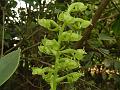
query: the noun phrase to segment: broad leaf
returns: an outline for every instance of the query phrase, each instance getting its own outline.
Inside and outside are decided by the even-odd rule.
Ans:
[[[22,50],[19,49],[17,50],[12,52],[6,55],[0,59],[0,86],[11,77],[12,74],[14,73],[18,66],[20,58],[20,51]]]
[[[43,45],[38,46],[39,51],[41,51],[43,53],[50,54],[54,54],[55,56],[57,52],[55,51],[59,50],[59,44],[55,39],[51,40],[44,38],[42,41],[42,43]]]
[[[68,12],[70,13],[71,12],[82,11],[86,10],[87,6],[86,7],[83,3],[79,2],[78,2],[71,4],[68,8]]]
[[[99,35],[99,39],[102,40],[111,40],[109,41],[116,40],[114,38],[109,36],[109,35],[102,33]]]
[[[75,51],[74,49],[66,49],[60,52],[63,53],[68,53],[72,54],[76,52]]]
[[[61,34],[61,39],[60,37],[61,41],[77,41],[81,39],[82,37],[80,34],[74,33],[70,30],[71,31],[66,31]]]
[[[77,49],[75,54],[75,58],[78,58],[76,59],[81,60],[84,56],[84,54],[86,54],[84,50],[82,49]]]
[[[119,36],[120,34],[120,17],[119,17],[113,22],[112,29],[113,31],[116,36]]]
[[[67,58],[61,58],[59,61],[57,68],[60,70],[71,70],[76,68],[79,67],[79,63],[77,61]]]
[[[64,22],[68,25],[74,23],[75,21],[74,20],[75,18],[71,16],[68,12],[63,12],[59,14],[58,19],[59,21],[63,21]]]
[[[72,83],[78,80],[79,78],[79,77],[83,76],[83,74],[78,72],[73,72],[69,74],[68,73],[67,78],[68,82]]]
[[[73,21],[72,27],[76,28],[74,29],[79,29],[88,27],[91,23],[91,22],[87,20],[83,20],[82,18],[74,18],[74,23]]]
[[[82,20],[81,23],[81,27],[84,28],[88,27],[91,23],[90,21],[80,19]]]
[[[48,19],[39,19],[38,22],[40,25],[48,29],[49,30],[54,31],[58,31],[59,30],[59,26],[58,25],[55,21]]]
[[[45,70],[43,68],[33,67],[32,68],[32,73],[33,75],[37,74],[40,75],[44,74]]]

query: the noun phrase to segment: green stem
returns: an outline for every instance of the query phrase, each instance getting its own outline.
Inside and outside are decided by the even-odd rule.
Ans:
[[[53,83],[52,90],[56,90],[57,86],[57,81],[56,83],[57,75],[57,71],[55,69],[54,74]]]
[[[57,69],[58,65],[59,61],[58,63],[60,55],[58,51],[57,54],[55,57],[55,63],[53,76],[52,85],[51,83],[52,87],[51,85],[51,90],[56,90],[57,88],[57,82],[58,74],[57,76],[58,72],[58,67]]]
[[[56,57],[55,62],[55,67],[53,68],[55,68],[54,72],[53,83],[51,87],[51,90],[56,90],[57,88],[57,80],[58,76],[57,75],[58,71],[57,67],[59,62],[58,61],[60,56],[59,51],[56,56],[54,57]],[[58,40],[59,46],[61,43],[61,34],[63,33],[65,26],[65,22],[62,26],[60,32],[59,30]]]
[[[58,39],[58,43],[61,44],[61,35],[63,32],[66,24],[64,23],[62,26],[60,31],[59,32]]]
[[[3,49],[4,51],[4,34],[5,28],[4,24],[5,18],[4,7],[2,8],[3,14],[3,24],[2,37],[2,45],[1,54],[1,58],[3,55],[3,51],[4,53]]]

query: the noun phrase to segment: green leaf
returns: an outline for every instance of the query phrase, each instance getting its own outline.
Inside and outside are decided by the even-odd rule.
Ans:
[[[102,41],[97,38],[94,38],[94,37],[90,39],[89,38],[88,42],[91,47],[96,48],[101,47],[102,43]]]
[[[87,28],[91,23],[91,22],[86,20],[82,20],[81,23],[81,27],[83,28]]]
[[[39,75],[43,75],[45,71],[44,69],[36,67],[32,67],[32,73],[33,75],[38,74]]]
[[[112,29],[113,31],[116,36],[119,36],[120,34],[120,17],[119,17],[113,22]]]
[[[6,81],[10,78],[17,68],[19,63],[20,57],[20,51],[22,50],[19,49],[17,50],[12,52],[6,55],[0,59],[0,86]]]
[[[68,25],[74,23],[74,20],[75,18],[71,16],[68,12],[63,12],[59,14],[58,19],[60,21],[66,22],[64,23]]]
[[[34,75],[38,74],[36,75],[42,75],[43,79],[45,79],[45,82],[46,80],[49,84],[51,82],[53,75],[54,70],[52,68],[48,67],[43,67],[45,68],[39,67],[41,68],[37,67],[32,67],[32,74]]]
[[[43,76],[43,80],[44,78],[46,82],[47,81],[49,83],[51,83],[53,81],[53,77],[54,77],[52,72],[49,72]]]
[[[7,40],[12,39],[10,32],[5,32],[5,36],[4,39],[9,39]]]
[[[91,23],[90,21],[84,20],[80,18],[75,18],[71,16],[68,12],[63,12],[59,14],[58,19],[59,21],[63,21],[66,25],[72,25],[74,28],[79,29],[88,27]]]
[[[112,65],[113,61],[108,59],[106,59],[101,63],[105,65],[105,67],[110,67]]]
[[[83,76],[83,74],[78,72],[74,72],[69,74],[68,73],[67,78],[68,82],[72,83],[78,80],[79,78],[79,77]]]
[[[85,10],[86,10],[87,6],[86,7],[83,3],[79,2],[78,2],[71,4],[68,8],[67,12],[71,13],[72,12],[81,11],[81,12]]]
[[[91,23],[90,21],[82,19],[83,18],[74,18],[73,21],[74,21],[71,25],[72,27],[78,30],[82,28],[84,28],[88,27]]]
[[[67,58],[60,58],[57,68],[60,70],[71,70],[76,68],[79,67],[79,63],[77,61]]]
[[[114,38],[109,36],[109,35],[102,33],[99,35],[99,39],[102,40],[110,40],[111,41],[116,39]]]
[[[75,58],[77,58],[79,60],[83,58],[84,56],[84,54],[86,54],[84,50],[82,49],[77,49],[75,54]]]
[[[56,39],[50,40],[46,38],[42,40],[43,45],[50,48],[54,50],[58,50],[59,48],[59,43],[55,40]]]
[[[109,55],[110,51],[106,49],[100,48],[99,51],[104,55]]]
[[[63,53],[71,53],[69,54],[75,53],[75,50],[73,49],[66,49],[60,52]]]
[[[58,25],[55,21],[48,19],[39,19],[38,22],[40,25],[48,29],[49,30],[54,31],[58,31],[59,30],[59,26]]]
[[[47,47],[40,45],[42,46],[38,46],[38,48],[40,52],[48,54],[48,55],[52,53],[51,51],[52,50]]]
[[[55,39],[51,40],[44,38],[42,41],[42,43],[43,45],[38,46],[39,51],[40,51],[47,54],[52,54],[56,55],[57,54],[57,50],[59,50],[59,44]]]
[[[62,41],[79,41],[80,40],[82,36],[80,34],[74,33],[70,30],[71,31],[66,31],[61,34],[60,39]]]
[[[115,70],[120,70],[120,62],[119,61],[115,61],[114,64]]]

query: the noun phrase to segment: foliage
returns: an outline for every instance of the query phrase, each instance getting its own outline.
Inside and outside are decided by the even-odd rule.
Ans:
[[[55,62],[53,66],[52,64],[52,67],[37,68],[33,67],[32,70],[33,70],[32,74],[35,74],[42,75],[43,79],[44,79],[50,84],[51,90],[56,90],[58,84],[62,81],[67,78],[69,84],[70,83],[74,83],[72,82],[77,81],[78,78],[82,76],[82,72],[78,71],[79,72],[74,72],[66,74],[67,75],[61,76],[57,73],[60,72],[64,71],[63,70],[68,72],[79,67],[80,67],[79,60],[81,60],[83,56],[85,53],[82,49],[77,49],[77,50],[69,48],[63,48],[67,45],[62,46],[63,41],[69,42],[72,41],[76,41],[80,40],[80,36],[81,37],[79,33],[81,33],[80,30],[78,31],[75,33],[76,28],[72,28],[72,30],[69,30],[65,31],[65,27],[70,25],[70,26],[78,24],[80,25],[77,27],[81,27],[80,29],[83,27],[87,27],[90,23],[89,21],[81,19],[82,18],[76,18],[71,16],[70,13],[73,12],[77,11],[81,11],[85,10],[86,6],[83,5],[85,4],[78,2],[75,3],[71,4],[66,12],[60,13],[60,15],[58,15],[58,20],[61,21],[62,21],[62,25],[59,25],[55,22],[51,20],[47,19],[39,19],[38,22],[40,25],[48,29],[48,30],[57,31],[58,31],[58,35],[57,40],[53,39],[54,40],[50,40],[45,37],[42,41],[42,44],[38,47],[41,52],[46,54],[55,56]],[[63,49],[61,49],[62,47]],[[82,7],[79,7],[80,6]]]
[[[57,89],[64,90],[69,90],[73,89],[80,90],[119,90],[120,80],[120,62],[119,58],[120,50],[120,44],[119,29],[120,19],[119,15],[120,11],[119,7],[120,5],[120,0],[51,0],[48,3],[47,0],[22,0],[26,5],[28,7],[22,7],[22,2],[20,7],[16,10],[18,3],[16,0],[0,0],[0,42],[3,42],[2,32],[4,28],[4,50],[3,53],[5,55],[10,52],[20,47],[21,49],[21,59],[16,73],[4,84],[0,88],[2,90],[49,90],[49,86],[47,81],[49,77],[54,72],[55,66],[55,61],[57,61],[55,58],[59,50],[60,57],[59,55],[61,61],[59,65],[60,65],[59,70],[57,74],[59,78],[58,81]],[[35,74],[40,73],[47,75],[48,70],[50,72],[49,75],[43,78],[38,75],[32,75],[32,68],[33,66],[36,70]],[[80,75],[76,73],[84,73],[84,75],[79,78]],[[84,56],[79,53],[84,53],[82,52],[86,52]],[[64,70],[61,70],[61,68],[64,64]],[[70,77],[78,77],[78,78],[74,79]],[[17,36],[18,40],[14,40]],[[72,63],[68,63],[68,61],[72,61]],[[67,82],[75,82],[71,84]],[[3,49],[0,46],[0,51]],[[79,3],[73,3],[75,2],[81,2]],[[64,30],[61,33],[60,30]],[[76,65],[76,61],[79,62]],[[16,46],[14,47],[14,43]]]
[[[0,74],[1,72],[0,77],[0,86],[8,80],[15,71],[17,69],[20,59],[20,51],[22,50],[19,49],[17,50],[12,52],[8,54],[3,57],[0,58]]]

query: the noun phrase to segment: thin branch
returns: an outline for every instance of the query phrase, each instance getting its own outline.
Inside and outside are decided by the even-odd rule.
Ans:
[[[25,57],[21,59],[28,59],[40,62],[41,63],[44,65],[46,65],[50,67],[53,65],[49,63],[44,61],[42,61],[40,60],[44,58],[42,57],[38,58],[34,57]]]
[[[91,32],[96,25],[96,24],[102,13],[110,1],[111,0],[102,0],[101,3],[95,13],[95,14],[92,19],[92,24],[87,27],[84,32],[83,35],[82,39],[76,43],[75,48],[83,48],[83,47],[88,39],[89,39]]]
[[[82,81],[86,83],[86,84],[91,86],[97,89],[98,90],[102,90],[99,88],[94,85],[93,85],[87,81],[83,80],[85,79],[79,79]]]
[[[24,40],[22,39],[23,40],[19,40],[21,41],[17,43],[17,45],[11,48],[4,53],[5,54],[6,54],[18,47],[19,47]],[[26,38],[28,40],[29,39],[36,34],[39,30],[36,30]]]
[[[117,13],[117,14],[112,15],[108,17],[109,16],[105,17],[102,17],[98,20],[101,21],[109,19],[113,19],[117,17],[119,14],[120,16],[120,14]]]
[[[26,81],[25,83],[28,83],[33,87],[40,89],[42,89],[42,87],[37,86],[32,83],[29,79],[25,78],[25,76],[20,73],[18,73],[19,75],[23,77]]]
[[[35,44],[22,50],[22,53],[34,47],[38,46],[41,42],[39,42]]]
[[[41,30],[38,30],[40,29],[36,30],[31,34],[27,37],[27,39],[31,38],[33,36]]]
[[[11,48],[4,53],[5,54],[9,53],[10,52],[16,48],[20,46],[23,41],[22,39],[21,41],[17,43],[17,45]]]

